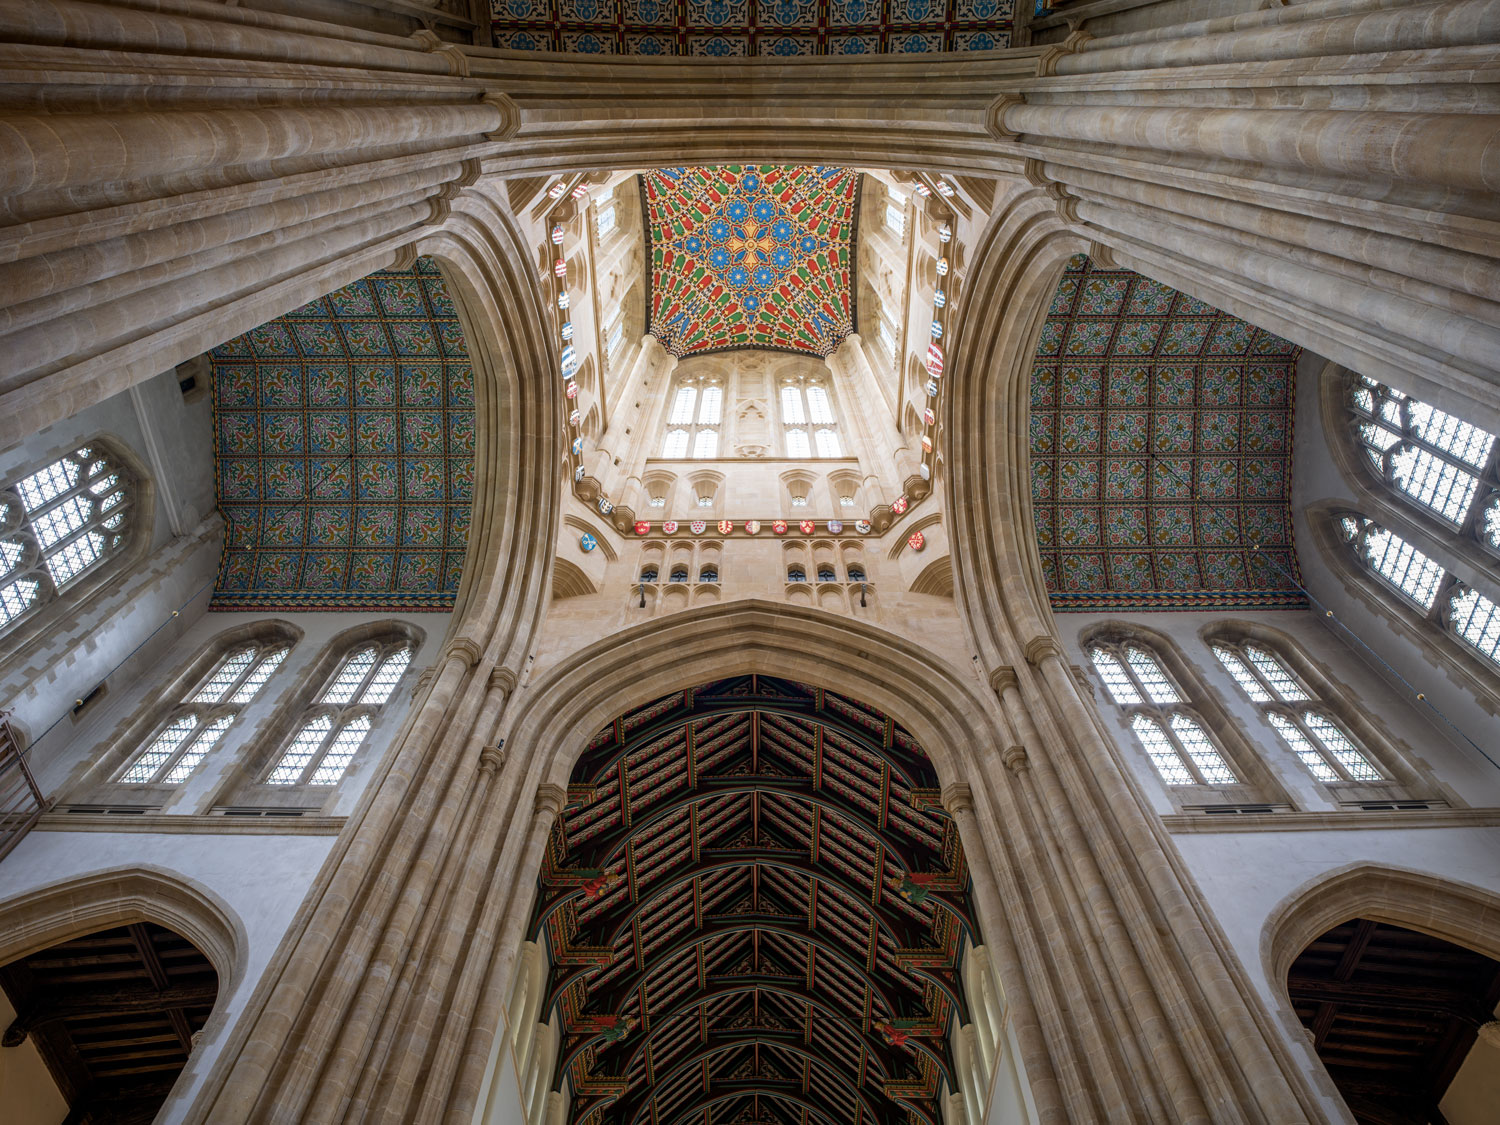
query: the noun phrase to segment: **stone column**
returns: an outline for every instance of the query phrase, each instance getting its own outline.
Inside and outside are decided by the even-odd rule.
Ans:
[[[646,460],[651,457],[663,432],[662,423],[670,406],[666,399],[678,361],[653,334],[642,336],[637,362],[622,387],[621,406],[630,395],[629,401],[655,402],[654,408],[637,412],[628,408],[612,411],[611,429],[605,438],[610,444],[614,459],[602,469],[601,484],[618,505],[640,512],[644,502],[641,496],[641,480]],[[625,432],[626,420],[634,424],[630,432]]]
[[[842,419],[859,439],[862,481],[866,511],[880,503],[888,503],[903,492],[904,473],[911,470],[901,455],[905,452],[896,431],[895,420],[885,405],[865,356],[861,336],[851,332],[825,361],[837,378]]]

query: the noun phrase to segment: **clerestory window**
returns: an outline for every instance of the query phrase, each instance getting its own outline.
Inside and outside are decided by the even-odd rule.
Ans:
[[[1113,701],[1127,713],[1130,725],[1164,782],[1171,786],[1204,785],[1219,786],[1234,785],[1240,782],[1184,695],[1168,677],[1157,657],[1137,642],[1097,643],[1088,652]]]
[[[28,613],[52,600],[125,546],[133,514],[133,483],[103,447],[92,445],[80,447],[0,491],[0,632],[9,628]]]
[[[679,385],[673,395],[668,417],[662,456],[669,459],[688,458],[690,449],[692,459],[713,459],[718,456],[723,407],[723,387],[711,381],[700,384],[696,382]]]
[[[117,780],[126,784],[182,784],[221,740],[243,710],[258,694],[290,651],[289,644],[270,641],[249,643],[230,649],[172,710],[144,746],[126,765]]]
[[[1222,665],[1313,776],[1321,782],[1382,782],[1388,780],[1375,763],[1313,691],[1268,647],[1260,643],[1216,641],[1212,648]]]
[[[345,658],[308,708],[265,780],[270,785],[333,785],[339,781],[364,743],[377,715],[392,695],[412,659],[412,645],[407,641],[361,643]]]
[[[786,453],[790,459],[837,458],[843,456],[832,398],[827,387],[819,383],[798,383],[785,384],[780,390],[780,403]]]

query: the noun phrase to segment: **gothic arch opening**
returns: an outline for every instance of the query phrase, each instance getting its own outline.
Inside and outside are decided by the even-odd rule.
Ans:
[[[746,673],[675,692],[616,717],[594,736],[572,769],[565,808],[548,839],[512,1014],[528,1037],[517,1054],[529,1120],[586,1122],[601,1108],[611,1121],[690,1119],[712,1106],[714,1120],[939,1123],[948,1097],[985,1098],[988,1076],[965,1074],[995,1055],[994,1041],[975,1051],[955,1048],[961,1029],[1000,1027],[1000,1011],[976,1013],[966,988],[982,955],[962,843],[939,799],[937,770],[916,740],[890,716],[822,686]],[[981,990],[980,1006],[995,1006],[994,990]]]

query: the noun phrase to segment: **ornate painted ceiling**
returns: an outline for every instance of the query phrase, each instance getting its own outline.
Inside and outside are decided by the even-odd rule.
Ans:
[[[578,53],[716,57],[751,56],[845,55],[993,50],[1009,46],[1014,0],[491,0],[495,45],[501,48]]]
[[[574,770],[567,809],[551,835],[530,932],[551,958],[544,1022],[556,1005],[564,1038],[554,1081],[572,1084],[572,1122],[696,1121],[711,1106],[711,1120],[834,1125],[940,1122],[938,1095],[954,1091],[947,1038],[953,1018],[968,1022],[957,965],[974,936],[964,856],[955,828],[940,806],[932,766],[910,735],[886,716],[833,693],[770,677],[744,676],[673,694],[618,718],[593,739]]]
[[[648,279],[649,330],[676,356],[736,348],[761,347],[828,356],[853,329],[852,266],[860,177],[853,170],[826,166],[733,166],[666,168],[641,174],[649,262]]]
[[[1262,607],[1301,606],[1289,511],[1293,390],[1298,349],[1281,338],[1128,270],[1100,270],[1081,254],[1069,262],[1041,334],[1032,376],[1030,437],[1034,516],[1044,570],[1054,609]]]
[[[474,456],[473,380],[462,330],[435,263],[421,258],[412,270],[378,272],[212,349],[217,497],[228,528],[213,601],[214,608],[450,609],[460,579],[470,517]]]

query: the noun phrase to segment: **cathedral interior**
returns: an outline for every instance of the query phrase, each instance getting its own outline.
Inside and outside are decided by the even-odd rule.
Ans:
[[[0,1104],[9,1125],[1209,1125],[1496,1125],[1500,1093],[1500,0],[0,0]]]

